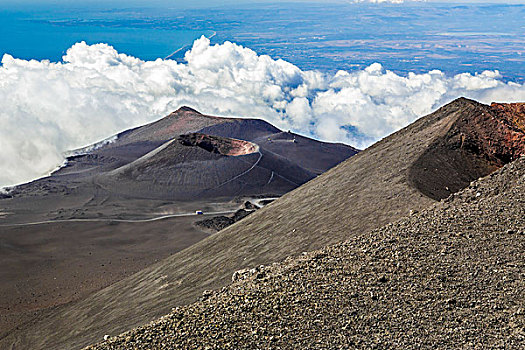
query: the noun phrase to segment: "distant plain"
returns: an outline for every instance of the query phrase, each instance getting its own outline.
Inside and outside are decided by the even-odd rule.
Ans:
[[[166,57],[177,51],[172,58],[183,61],[185,51],[190,48],[193,41],[202,35],[213,38],[212,44],[232,41],[274,58],[281,58],[307,70],[315,69],[327,72],[362,69],[375,62],[383,64],[385,68],[400,74],[417,73],[438,69],[450,75],[466,72],[473,73],[489,70],[499,70],[504,79],[522,83],[525,79],[522,68],[525,62],[525,37],[523,33],[523,19],[525,15],[525,5],[419,3],[402,5],[370,5],[272,3],[268,4],[229,6],[200,9],[151,7],[147,8],[84,6],[54,8],[22,7],[0,8],[0,56],[7,52],[17,58],[60,61],[66,50],[76,42],[85,41],[89,44],[103,42],[114,46],[118,51],[146,60]]]

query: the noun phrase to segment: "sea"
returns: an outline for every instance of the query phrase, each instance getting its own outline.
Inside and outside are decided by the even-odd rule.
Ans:
[[[68,48],[77,42],[84,41],[89,44],[108,43],[121,52],[145,60],[170,57],[181,62],[194,40],[204,35],[212,39],[212,43],[234,42],[276,59],[282,58],[304,70],[318,70],[331,73],[341,70],[349,71],[363,69],[375,62],[381,63],[384,68],[403,75],[426,72],[436,69],[450,75],[461,73],[480,73],[486,70],[498,70],[504,80],[525,83],[525,5],[513,4],[408,2],[401,4],[377,3],[373,4],[272,2],[246,3],[231,5],[203,7],[196,8],[175,6],[173,1],[151,2],[165,5],[132,6],[133,2],[121,1],[115,4],[111,0],[95,6],[88,0],[69,1],[61,0],[51,5],[0,5],[0,57],[7,53],[17,58],[60,61]]]
[[[112,45],[119,53],[125,53],[144,60],[154,60],[158,58],[165,58],[182,49],[191,47],[192,43],[201,36],[212,37],[215,31],[200,29],[156,28],[156,26],[138,25],[136,15],[140,10],[125,11],[124,16],[116,20],[123,11],[121,10],[105,11],[98,9],[75,8],[67,10],[51,11],[44,8],[28,10],[12,10],[4,8],[0,13],[0,58],[5,54],[22,59],[48,60],[59,63],[69,47],[78,42],[84,41],[88,44],[106,43]]]

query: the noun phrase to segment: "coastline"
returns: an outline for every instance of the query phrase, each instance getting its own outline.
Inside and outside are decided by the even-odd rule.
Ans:
[[[193,45],[193,43],[191,44],[182,46],[180,48],[173,52],[169,55],[163,58],[163,60],[171,59],[172,57],[181,51]],[[213,34],[209,36],[203,35],[204,36],[208,39],[210,40],[217,35],[217,31],[213,31]]]

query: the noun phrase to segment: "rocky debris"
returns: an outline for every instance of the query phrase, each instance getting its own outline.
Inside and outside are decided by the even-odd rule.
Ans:
[[[7,193],[0,192],[0,199],[7,199],[12,198],[12,195]]]
[[[257,270],[250,269],[235,272],[232,285],[207,295],[206,299],[190,305],[176,308],[168,315],[152,323],[107,340],[87,349],[223,349],[227,348],[270,349],[302,348],[306,349],[455,348],[519,349],[525,345],[525,264],[523,256],[525,242],[525,158],[521,158],[431,207],[375,230],[354,235],[346,242],[287,259],[280,263]]]
[[[252,211],[241,209],[237,211],[236,211],[232,217],[232,218],[234,221],[235,222],[239,221],[252,213],[253,213],[253,209]]]
[[[259,208],[252,203],[253,202],[247,201],[244,204],[244,209],[249,210],[255,210]]]
[[[525,103],[492,103],[491,106],[492,109],[501,116],[506,118],[520,129],[525,131]]]
[[[232,278],[232,282],[234,282],[247,279],[252,276],[257,275],[258,277],[256,278],[262,278],[265,274],[264,270],[265,266],[264,265],[260,265],[260,266],[253,268],[248,268],[239,270],[233,273]]]
[[[241,220],[260,208],[254,204],[250,201],[246,201],[243,205],[244,209],[240,209],[231,216],[227,216],[223,215],[213,217],[209,219],[202,220],[195,223],[199,227],[213,231],[218,232],[228,227]],[[274,201],[274,199],[269,199],[267,200],[261,200],[260,203],[263,207],[270,203]]]
[[[273,202],[274,201],[276,200],[274,199],[263,199],[265,200],[261,200],[260,203],[259,201],[260,205],[265,206]]]
[[[206,229],[212,230],[216,232],[220,231],[225,228],[232,225],[238,221],[251,214],[254,210],[248,210],[240,209],[231,216],[226,216],[222,215],[213,217],[209,219],[202,220],[195,223],[196,225]]]

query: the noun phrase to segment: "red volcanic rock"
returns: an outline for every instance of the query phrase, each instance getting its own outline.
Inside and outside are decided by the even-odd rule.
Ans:
[[[181,108],[167,116],[147,125],[137,128],[128,130],[118,135],[118,142],[114,145],[120,145],[139,142],[164,142],[181,134],[196,132],[204,128],[214,126],[235,120],[231,118],[216,117],[202,114],[188,107],[181,107]]]
[[[520,156],[525,154],[525,103],[492,103],[491,108],[496,117],[495,119],[498,123],[498,130],[501,136],[501,149],[507,157],[510,157],[510,161],[516,159]]]
[[[448,130],[436,139],[411,167],[409,174],[410,180],[417,189],[427,196],[437,200],[445,198],[467,186],[471,181],[488,174],[525,154],[525,130],[523,126],[525,121],[524,104],[494,104],[490,106],[484,105],[471,100],[461,98],[440,110],[454,116]]]
[[[460,118],[450,131],[451,139],[455,139],[460,143],[460,147],[465,148],[477,155],[487,158],[492,165],[500,167],[509,162],[518,158],[525,153],[525,128],[520,128],[516,122],[520,120],[525,121],[523,113],[520,117],[516,112],[518,110],[507,104],[499,104],[499,107],[492,106],[488,108],[484,105],[479,104],[472,108]]]
[[[492,109],[501,116],[507,118],[510,122],[514,123],[517,127],[524,131],[525,131],[525,103],[494,103],[490,104]]]
[[[155,132],[156,135],[169,138],[181,133],[181,130],[190,130],[192,129],[197,130],[205,127],[230,121],[233,119],[204,115],[197,111],[189,107],[182,107],[164,119],[170,120],[169,122],[164,128],[160,129]]]

